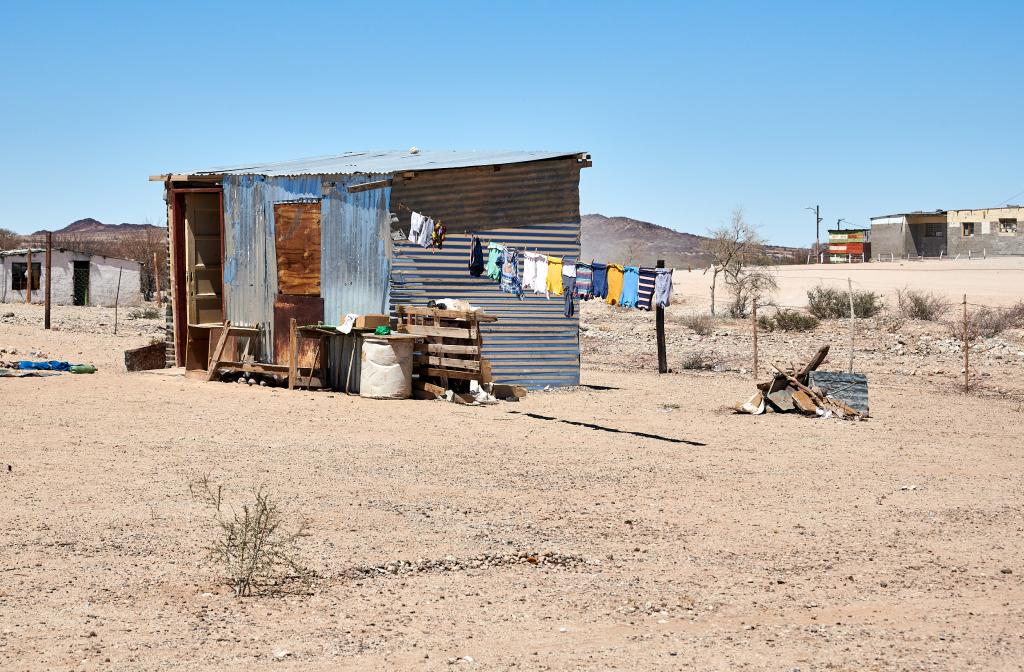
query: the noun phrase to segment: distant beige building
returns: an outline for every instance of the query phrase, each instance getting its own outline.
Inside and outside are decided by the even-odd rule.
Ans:
[[[1015,204],[997,208],[901,213],[871,218],[872,251],[875,258],[883,260],[890,257],[953,257],[1015,255],[1024,255],[1024,207]]]
[[[1024,206],[1008,206],[1008,207],[966,210],[951,210],[947,212],[948,230],[948,252],[949,256],[986,255],[1024,255]]]

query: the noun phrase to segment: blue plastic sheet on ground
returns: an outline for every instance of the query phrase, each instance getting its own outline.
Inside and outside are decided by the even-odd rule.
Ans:
[[[22,370],[38,370],[61,371],[71,371],[71,365],[69,362],[56,360],[35,362],[26,360],[21,360],[19,364],[18,368]]]

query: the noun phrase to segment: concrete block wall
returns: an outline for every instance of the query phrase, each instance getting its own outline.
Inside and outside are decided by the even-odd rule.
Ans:
[[[887,260],[891,254],[898,258],[905,256],[907,252],[914,249],[912,237],[908,226],[902,218],[887,218],[883,220],[872,221],[871,230],[871,255],[873,260]]]
[[[947,232],[949,256],[967,257],[969,253],[973,256],[997,256],[1010,255],[1017,256],[1024,255],[1024,207],[997,208],[949,211]],[[1017,233],[999,233],[999,222],[1000,218],[1017,219]],[[962,226],[964,222],[974,222],[974,235],[967,237],[962,236]]]

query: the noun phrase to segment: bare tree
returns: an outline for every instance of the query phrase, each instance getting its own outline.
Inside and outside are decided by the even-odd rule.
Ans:
[[[23,245],[23,237],[10,229],[0,228],[0,250],[16,249]]]
[[[758,306],[765,305],[773,294],[779,290],[775,274],[768,266],[748,266],[741,269],[738,274],[732,277],[726,275],[726,282],[732,296],[732,301],[728,308],[730,316],[736,318],[744,318],[750,315],[752,303],[756,301]]]
[[[747,222],[742,208],[735,208],[728,223],[709,230],[709,238],[702,243],[703,251],[712,258],[712,264],[705,272],[711,271],[712,277],[710,290],[711,300],[711,314],[715,316],[715,303],[718,274],[723,274],[728,283],[735,284],[742,272],[743,265],[764,257],[764,242],[753,225]]]

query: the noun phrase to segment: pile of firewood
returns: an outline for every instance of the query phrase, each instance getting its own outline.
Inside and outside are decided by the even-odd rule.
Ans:
[[[769,412],[798,412],[808,415],[849,419],[864,419],[868,417],[866,410],[858,410],[845,401],[837,394],[813,385],[811,375],[825,360],[829,351],[829,346],[821,347],[813,358],[803,365],[790,364],[788,367],[777,363],[771,365],[775,372],[771,380],[757,384],[757,391],[750,399],[735,408],[739,412],[757,415]],[[861,379],[866,394],[866,380],[861,376],[852,376]]]

